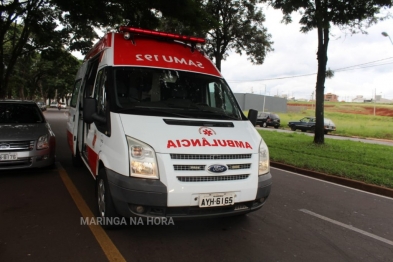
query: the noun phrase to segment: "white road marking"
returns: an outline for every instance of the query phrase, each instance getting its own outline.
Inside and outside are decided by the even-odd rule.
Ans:
[[[318,214],[308,210],[304,209],[299,209],[299,211],[303,212],[310,215],[321,219],[334,224],[345,228],[359,233],[372,238],[378,240],[387,244],[393,246],[393,241],[383,238],[365,231],[352,226],[353,225],[348,225],[335,220],[329,218]]]
[[[306,178],[322,182],[337,186],[349,189],[360,192],[372,195],[378,197],[384,198],[386,199],[393,200],[393,198],[386,196],[381,195],[369,192],[354,188],[342,185],[328,181],[304,175],[294,172],[283,169],[278,168],[274,167],[269,167],[272,169],[276,169],[284,172],[289,173],[300,176]]]

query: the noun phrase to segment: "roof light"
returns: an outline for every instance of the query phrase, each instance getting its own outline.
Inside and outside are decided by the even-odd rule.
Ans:
[[[124,39],[129,40],[131,38],[131,34],[128,32],[124,32],[124,36],[123,34]]]
[[[124,34],[131,33],[133,33],[141,35],[145,35],[156,36],[165,38],[170,39],[182,41],[192,43],[196,43],[205,44],[205,39],[196,37],[182,35],[163,32],[150,30],[135,28],[125,26],[121,26],[119,29],[120,32],[124,32]]]

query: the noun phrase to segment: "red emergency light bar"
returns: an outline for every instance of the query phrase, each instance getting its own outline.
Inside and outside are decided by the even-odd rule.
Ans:
[[[196,43],[205,44],[205,40],[204,38],[200,38],[175,34],[157,31],[142,29],[129,27],[125,26],[121,26],[119,29],[120,32],[126,32],[138,34],[143,35],[148,35],[161,37],[171,39],[187,42],[192,43]]]

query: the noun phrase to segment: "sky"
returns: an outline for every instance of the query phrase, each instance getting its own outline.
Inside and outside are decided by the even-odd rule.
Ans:
[[[288,25],[281,23],[282,12],[269,7],[264,7],[263,11],[266,18],[265,26],[272,37],[274,51],[268,53],[262,65],[254,65],[248,60],[245,54],[241,56],[232,52],[226,60],[222,61],[221,72],[235,93],[252,93],[264,95],[266,89],[266,95],[287,95],[288,98],[293,97],[297,99],[311,99],[316,83],[317,62],[316,55],[318,45],[317,38],[317,31],[314,30],[306,34],[300,32],[299,14],[292,14],[293,22]],[[332,79],[326,79],[325,86],[325,93],[332,93],[339,96],[339,101],[351,102],[356,96],[361,95],[366,99],[372,99],[376,93],[386,99],[393,100],[393,45],[388,37],[384,37],[381,33],[386,31],[393,41],[393,18],[379,23],[367,29],[368,34],[361,34],[349,35],[333,27],[328,48],[328,59],[327,68],[334,70],[350,67],[351,70],[337,71]],[[393,8],[389,11],[393,13]]]

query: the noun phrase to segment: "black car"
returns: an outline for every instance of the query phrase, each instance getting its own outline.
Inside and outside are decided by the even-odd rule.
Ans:
[[[288,122],[288,126],[290,127],[292,131],[296,131],[298,129],[302,131],[303,132],[309,131],[314,132],[315,130],[316,118],[314,117],[305,117],[297,121],[292,121]],[[328,132],[335,131],[336,127],[333,121],[327,118],[324,118],[324,133],[328,135]]]
[[[272,126],[277,129],[278,128],[280,127],[280,119],[278,115],[273,113],[267,112],[258,112],[256,125],[258,125],[262,127],[265,127]]]

